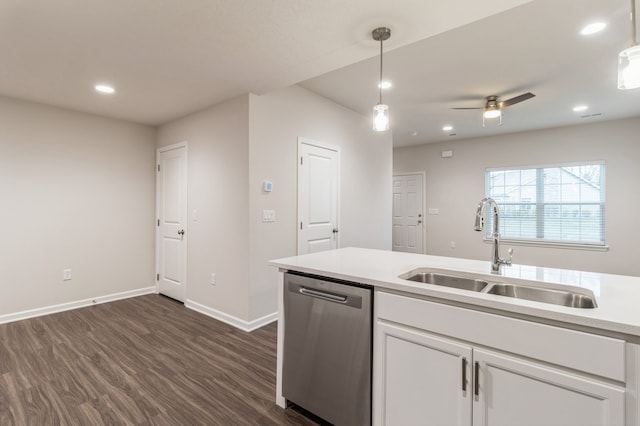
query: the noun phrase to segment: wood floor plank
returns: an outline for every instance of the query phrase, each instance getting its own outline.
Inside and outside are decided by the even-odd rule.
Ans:
[[[323,424],[296,409],[284,410],[275,405],[276,323],[271,324],[251,333],[246,333],[186,308],[180,303],[159,295],[147,295],[12,323],[0,325],[0,425],[59,424],[108,425],[112,424],[139,425],[314,425]]]

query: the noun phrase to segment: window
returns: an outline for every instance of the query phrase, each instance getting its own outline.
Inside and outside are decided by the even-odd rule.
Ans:
[[[605,173],[605,163],[593,163],[511,169],[486,169],[486,196],[493,198],[500,207],[500,234],[503,239],[536,242],[587,245],[604,245],[605,187],[604,183]],[[490,238],[492,226],[492,214],[487,216],[487,238]]]

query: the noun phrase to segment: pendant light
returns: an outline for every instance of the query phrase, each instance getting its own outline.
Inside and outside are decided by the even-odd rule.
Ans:
[[[385,131],[389,129],[389,105],[383,104],[382,99],[383,81],[382,83],[383,73],[383,41],[390,38],[391,32],[389,28],[384,27],[380,27],[373,30],[372,35],[373,39],[380,42],[380,70],[379,93],[379,103],[373,107],[373,129],[376,131]]]
[[[640,46],[638,43],[636,33],[636,15],[635,0],[631,0],[631,24],[632,46],[624,50],[619,54],[618,75],[618,90],[640,88]]]

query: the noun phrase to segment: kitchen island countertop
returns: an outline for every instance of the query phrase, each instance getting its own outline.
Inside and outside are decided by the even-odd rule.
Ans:
[[[388,290],[481,308],[565,323],[572,325],[594,329],[606,333],[617,333],[640,337],[640,277],[618,275],[550,268],[516,264],[503,267],[501,275],[491,275],[490,262],[484,261],[349,247],[335,250],[274,260],[268,263],[284,270],[291,270],[372,285],[378,290]],[[574,308],[428,284],[413,282],[398,277],[417,268],[426,268],[480,275],[487,281],[504,282],[511,280],[524,280],[531,282],[569,285],[589,289],[596,297],[598,307],[590,309]]]

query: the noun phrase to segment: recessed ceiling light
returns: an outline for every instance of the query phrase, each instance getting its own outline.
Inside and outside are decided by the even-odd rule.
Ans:
[[[588,109],[588,106],[586,105],[577,105],[579,106],[575,106],[573,109],[574,112],[580,112],[584,111]]]
[[[103,85],[99,84],[94,86],[94,89],[100,93],[111,94],[115,92],[115,89],[112,87],[107,85]]]
[[[447,125],[442,128],[443,131],[449,131],[453,130],[453,126],[449,125]]]
[[[594,22],[584,27],[580,32],[581,35],[591,35],[599,32],[606,28],[606,24],[602,22]]]
[[[388,81],[383,81],[377,85],[379,86],[377,87],[384,89],[388,89],[392,87],[392,83]]]

